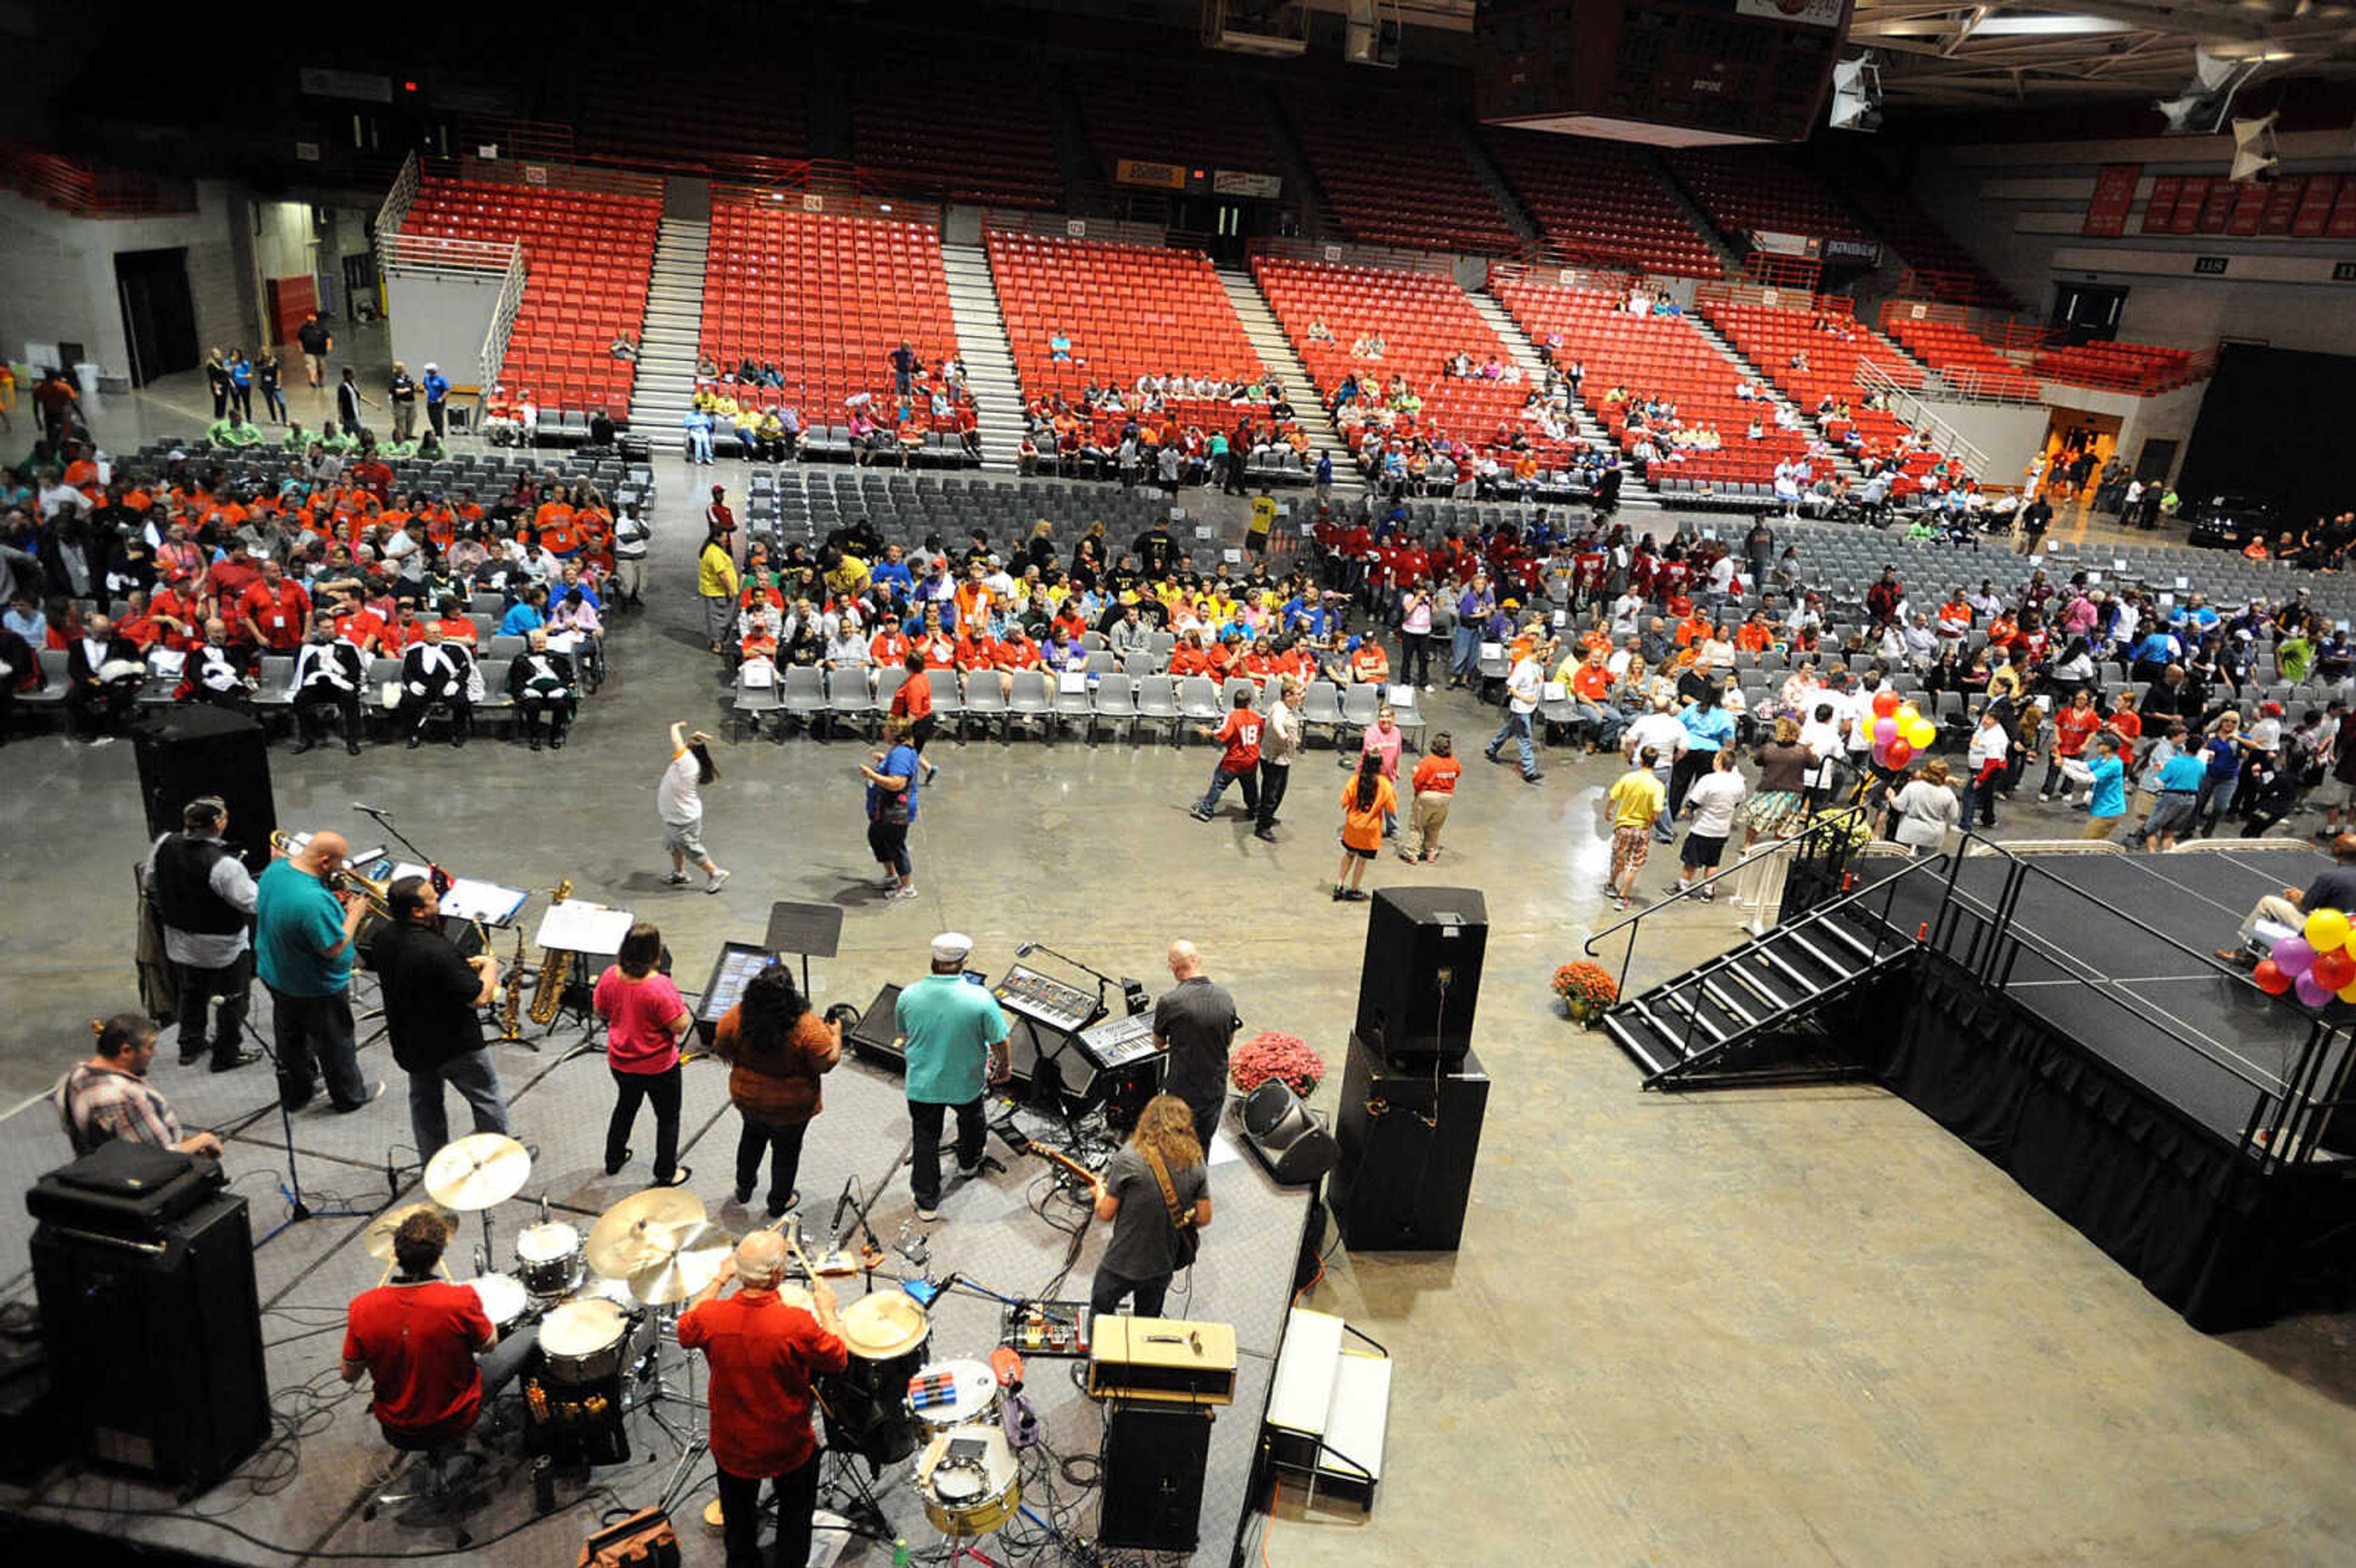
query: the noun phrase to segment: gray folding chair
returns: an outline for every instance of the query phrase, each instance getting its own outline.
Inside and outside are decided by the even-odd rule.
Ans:
[[[1381,688],[1365,683],[1355,683],[1343,689],[1339,728],[1336,732],[1336,746],[1343,744],[1342,730],[1355,730],[1361,734],[1374,724],[1381,701]]]
[[[1051,734],[1054,723],[1055,696],[1048,672],[1033,669],[1013,671],[1012,688],[1008,695],[1008,729],[1011,735],[1013,723],[1020,722],[1035,728],[1044,736]]]
[[[800,722],[815,733],[828,707],[823,672],[814,667],[788,666],[781,670],[782,682],[778,708],[787,719]]]
[[[954,669],[935,668],[924,671],[924,677],[931,688],[934,712],[937,721],[952,719],[960,740],[963,734],[963,706],[959,677]]]
[[[1057,679],[1053,709],[1054,716],[1061,725],[1067,728],[1076,720],[1086,730],[1095,712],[1091,699],[1092,682],[1086,672],[1080,672],[1080,678],[1076,681],[1066,678]],[[1099,675],[1097,682],[1105,677]]]
[[[1119,672],[1101,677],[1094,688],[1089,718],[1085,728],[1085,737],[1093,741],[1096,724],[1099,721],[1119,720],[1127,726],[1124,738],[1133,740],[1135,726],[1140,711],[1130,677]]]
[[[1173,741],[1176,740],[1181,714],[1177,677],[1165,675],[1151,675],[1135,682],[1135,720],[1165,725]]]
[[[976,671],[968,682],[963,709],[964,717],[978,720],[986,737],[991,720],[1004,721],[1009,712],[1005,686],[997,671]]]
[[[1215,725],[1222,721],[1225,711],[1220,703],[1218,686],[1209,677],[1191,676],[1181,678],[1178,683],[1177,695],[1179,712],[1183,718]]]
[[[1338,749],[1340,743],[1340,727],[1343,721],[1340,688],[1333,682],[1320,679],[1310,683],[1305,689],[1301,716],[1305,734],[1314,728],[1324,727]]]
[[[880,714],[869,680],[869,669],[865,667],[852,667],[826,671],[827,711],[830,718],[849,720],[864,731],[871,731],[876,727]]]
[[[766,686],[752,688],[745,685],[740,669],[732,702],[732,712],[734,718],[744,722],[755,737],[761,733],[762,715],[778,712],[781,707],[780,690],[775,679]]]

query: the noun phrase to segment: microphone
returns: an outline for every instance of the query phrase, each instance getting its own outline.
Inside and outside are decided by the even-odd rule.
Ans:
[[[1028,957],[1034,949],[1035,944],[1029,942],[1024,942],[1017,946],[1015,950],[1015,957]]]
[[[363,803],[352,802],[351,808],[371,816],[380,817],[391,815],[384,809]]]
[[[841,1235],[842,1220],[851,1201],[855,1177],[847,1179],[831,1219],[830,1229],[836,1235]]]

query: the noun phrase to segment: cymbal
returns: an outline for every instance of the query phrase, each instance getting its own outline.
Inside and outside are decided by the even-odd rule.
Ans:
[[[446,1208],[463,1212],[487,1209],[511,1197],[522,1188],[530,1172],[530,1157],[521,1142],[497,1133],[477,1133],[460,1137],[435,1152],[425,1167],[424,1184],[429,1195]]]
[[[434,1213],[443,1221],[445,1231],[455,1231],[456,1216],[434,1202],[418,1202],[390,1211],[372,1221],[364,1232],[363,1246],[368,1255],[379,1261],[391,1261],[394,1255],[394,1238],[397,1232],[409,1218],[419,1213]]]
[[[618,1201],[594,1222],[584,1245],[585,1259],[589,1268],[604,1279],[626,1280],[640,1267],[650,1246],[659,1246],[669,1237],[657,1232],[704,1221],[707,1213],[702,1200],[685,1188],[656,1188],[645,1189]]]
[[[660,1306],[682,1301],[711,1285],[734,1250],[734,1239],[721,1228],[701,1220],[685,1225],[648,1228],[641,1265],[629,1275],[628,1285],[633,1297],[648,1306]]]

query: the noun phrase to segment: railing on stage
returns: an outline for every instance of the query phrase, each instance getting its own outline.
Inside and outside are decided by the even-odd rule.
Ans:
[[[2164,947],[2199,974],[2211,971],[2244,980],[2213,955],[2176,940],[2139,917],[2003,845],[1970,833],[1952,853],[1917,858],[1878,876],[1866,865],[1857,828],[1863,805],[1821,814],[1796,834],[1757,848],[1737,863],[1670,898],[1602,928],[1588,937],[1584,951],[1596,957],[1605,938],[1628,931],[1619,975],[1622,997],[1641,924],[1719,880],[1755,875],[1778,861],[1783,873],[1777,924],[1753,936],[1847,912],[1872,917],[1872,964],[1899,944],[1954,965],[1990,993],[2007,989],[2025,952],[2050,965],[2058,979],[2124,1013],[2140,1031],[2200,1058],[2251,1092],[2251,1104],[2237,1146],[2264,1175],[2316,1159],[2334,1117],[2351,1109],[2351,1074],[2356,1072],[2356,1023],[2333,1021],[2280,998],[2272,1003],[2300,1020],[2280,1071],[2174,1016],[2076,952],[2042,935],[2021,919],[2022,896],[2030,888],[2059,890],[2089,907],[2086,919],[2114,921],[2132,929],[2143,951]],[[1968,859],[1997,859],[2004,871],[1993,895],[1963,885],[1960,875]]]

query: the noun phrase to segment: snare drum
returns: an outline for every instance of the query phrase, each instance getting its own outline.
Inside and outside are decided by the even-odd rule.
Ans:
[[[924,1308],[904,1294],[894,1289],[864,1296],[842,1311],[841,1335],[851,1355],[844,1371],[821,1381],[819,1387],[830,1446],[855,1451],[877,1463],[896,1462],[916,1451],[916,1433],[906,1406],[908,1382],[928,1361],[929,1319]]]
[[[541,1325],[540,1345],[550,1381],[576,1386],[616,1374],[624,1362],[631,1320],[622,1308],[604,1298],[592,1297],[568,1301],[549,1311]]]
[[[907,1398],[917,1437],[926,1442],[954,1429],[985,1423],[995,1425],[1003,1402],[1000,1384],[991,1367],[984,1361],[961,1359],[926,1365],[917,1372],[908,1386]]]
[[[586,1275],[582,1232],[573,1225],[562,1221],[547,1221],[521,1230],[515,1243],[516,1273],[530,1295],[544,1301],[562,1299],[579,1288]]]
[[[530,1305],[528,1293],[521,1281],[509,1274],[487,1274],[466,1282],[477,1294],[498,1338],[504,1339],[522,1320]]]
[[[1019,1464],[1001,1430],[992,1424],[946,1432],[933,1438],[918,1466],[916,1474],[926,1516],[936,1527],[952,1537],[975,1537],[994,1530],[1015,1513],[1022,1503]]]

